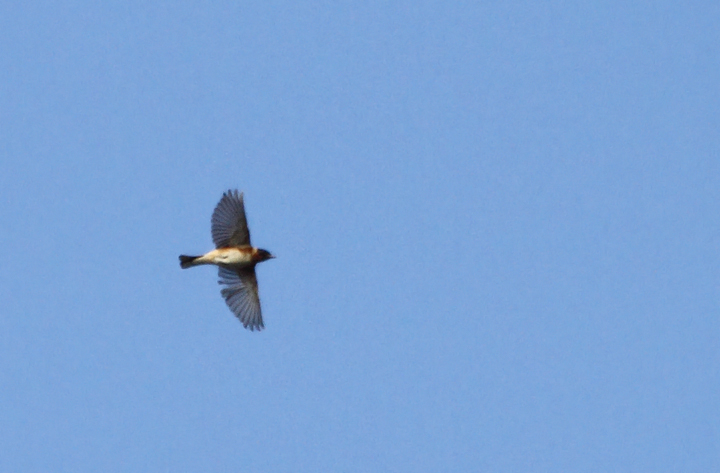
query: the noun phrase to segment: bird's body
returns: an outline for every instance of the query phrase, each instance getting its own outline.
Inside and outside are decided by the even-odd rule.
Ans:
[[[231,268],[236,267],[246,267],[254,264],[253,256],[258,254],[257,249],[250,246],[245,246],[241,247],[228,247],[215,249],[201,256],[193,257],[187,257],[180,261],[183,269],[195,266],[209,264]]]
[[[268,251],[251,246],[244,208],[243,194],[236,191],[225,192],[212,215],[212,235],[216,248],[201,256],[179,256],[182,269],[202,265],[215,265],[219,267],[219,283],[228,286],[220,291],[231,310],[240,320],[246,328],[252,330],[264,328],[259,299],[255,266],[260,262],[275,258]]]

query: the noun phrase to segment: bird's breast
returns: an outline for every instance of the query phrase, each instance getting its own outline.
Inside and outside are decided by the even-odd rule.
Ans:
[[[253,247],[230,247],[228,248],[220,248],[213,251],[212,260],[214,264],[226,266],[245,266],[253,263],[252,257],[253,253]]]

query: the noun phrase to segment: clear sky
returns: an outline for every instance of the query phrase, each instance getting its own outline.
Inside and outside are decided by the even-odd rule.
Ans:
[[[245,471],[250,472],[720,472],[720,6],[718,2],[275,1],[264,2],[10,1],[0,4],[0,364],[0,470],[11,472]],[[180,269],[177,256],[211,250],[210,215],[224,190],[243,190],[253,243],[278,255],[257,268],[266,331],[245,331],[221,299],[215,268]]]

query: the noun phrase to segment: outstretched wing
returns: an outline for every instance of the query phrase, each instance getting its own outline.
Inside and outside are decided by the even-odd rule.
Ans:
[[[236,190],[230,190],[224,194],[214,210],[211,221],[212,224],[211,229],[213,241],[217,248],[236,246],[250,245],[250,236],[244,208],[243,195]]]
[[[264,328],[262,317],[256,276],[254,268],[248,268],[232,270],[223,267],[219,267],[219,283],[228,286],[220,291],[230,309],[242,323],[244,327],[253,330],[260,330]]]

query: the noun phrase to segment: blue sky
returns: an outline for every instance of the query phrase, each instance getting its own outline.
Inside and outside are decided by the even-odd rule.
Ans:
[[[488,471],[708,472],[720,470],[720,224],[720,34],[717,2],[277,2],[5,2],[0,8],[0,241],[5,252],[0,269],[0,469],[4,471],[252,471],[265,472]],[[176,256],[210,250],[210,214],[225,189],[243,190],[253,242],[278,256],[257,268],[266,331],[247,332],[226,307],[212,267],[181,271]]]

